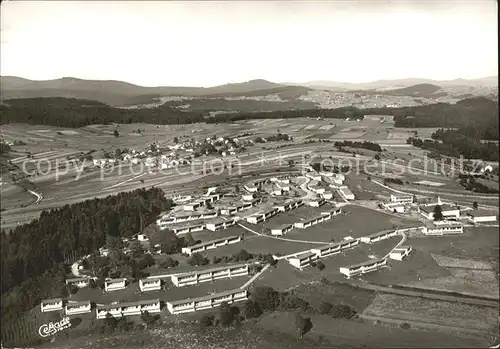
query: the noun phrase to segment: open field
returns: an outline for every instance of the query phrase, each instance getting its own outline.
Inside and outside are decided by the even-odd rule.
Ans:
[[[436,332],[413,329],[407,330],[379,325],[374,326],[371,322],[340,319],[334,319],[325,315],[308,315],[304,314],[303,317],[310,317],[313,325],[311,331],[306,334],[304,338],[318,339],[320,336],[325,337],[337,347],[363,347],[376,348],[380,347],[407,348],[445,347],[454,348],[480,347],[488,344],[488,341],[480,338],[470,337],[458,334],[448,334]],[[273,313],[265,316],[259,321],[259,325],[263,328],[270,329],[279,332],[291,334],[295,333],[294,318],[294,314],[283,312],[281,313]]]
[[[411,324],[414,321],[418,323],[426,323],[430,325],[439,325],[446,326],[457,331],[463,331],[474,330],[487,333],[492,332],[498,329],[498,309],[461,304],[440,301],[436,301],[414,297],[410,297],[395,295],[379,294],[368,308],[362,313],[367,315],[396,320],[405,321]]]
[[[24,207],[29,205],[35,202],[36,198],[31,194],[20,186],[7,182],[3,182],[0,188],[1,205],[2,211],[11,209]]]

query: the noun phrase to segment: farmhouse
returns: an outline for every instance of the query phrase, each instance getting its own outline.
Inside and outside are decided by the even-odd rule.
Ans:
[[[139,282],[139,287],[141,292],[143,292],[161,290],[161,279],[149,278],[147,279],[140,279]]]
[[[117,279],[109,279],[105,280],[105,291],[109,292],[118,290],[125,289],[126,287],[126,281],[128,281],[124,278],[119,278]]]
[[[442,205],[438,205],[441,206],[443,218],[459,218],[460,216],[460,208],[456,207],[450,205],[444,204]],[[426,206],[421,206],[418,208],[418,212],[427,219],[432,220],[434,219],[434,212],[435,206],[431,205],[424,205]]]
[[[468,220],[475,224],[478,223],[495,222],[497,219],[496,215],[492,214],[489,212],[482,210],[474,210],[466,213]]]
[[[212,281],[218,279],[224,278],[228,278],[245,275],[249,274],[249,264],[237,264],[235,265],[229,265],[212,268],[201,270],[197,270],[186,273],[171,275],[171,279],[173,284],[178,287],[182,287],[190,285],[195,285],[199,283],[204,282]]]
[[[347,249],[355,247],[359,245],[359,239],[354,239],[350,240],[341,242],[328,244],[323,246],[311,249],[310,252],[315,254],[319,258],[323,258],[340,252]]]
[[[226,302],[230,304],[237,302],[248,300],[248,291],[243,289],[235,289],[196,298],[174,301],[169,301],[166,303],[168,311],[172,314],[178,314],[197,311],[217,307],[223,302]]]
[[[339,192],[344,199],[349,200],[354,200],[355,198],[354,194],[351,191],[347,186],[343,185],[338,188]]]
[[[399,235],[397,231],[383,231],[381,232],[377,232],[360,238],[361,241],[365,243],[372,243],[387,239],[391,237]]]
[[[379,269],[387,266],[387,259],[385,258],[383,259],[371,260],[361,263],[345,267],[339,267],[339,271],[348,278],[354,276],[368,273]]]
[[[393,203],[408,204],[413,203],[413,195],[407,194],[403,194],[397,193],[399,194],[391,194],[390,199],[391,202]]]
[[[306,252],[301,254],[288,258],[288,262],[293,266],[299,269],[302,269],[310,265],[310,263],[318,259],[317,255],[311,252]]]
[[[59,298],[54,298],[56,299],[46,299],[41,301],[41,312],[59,311],[63,309],[63,299]]]
[[[134,302],[130,302],[107,305],[98,305],[96,311],[96,315],[97,319],[105,319],[108,313],[114,317],[118,317],[135,315],[139,315],[146,311],[149,313],[159,313],[161,309],[160,299],[155,299],[153,300],[147,300]]]
[[[284,235],[291,231],[294,227],[294,225],[292,224],[284,224],[277,227],[271,229],[271,235],[278,236]]]
[[[65,314],[67,315],[71,315],[87,313],[91,312],[91,302],[89,301],[83,301],[79,302],[68,302],[65,307]]]
[[[225,229],[230,226],[232,226],[236,223],[236,219],[227,219],[227,220],[220,218],[217,219],[206,224],[206,229],[209,230],[213,231]]]
[[[389,258],[392,259],[396,260],[401,261],[412,252],[412,247],[410,246],[399,246],[399,247],[395,249],[389,254]]]
[[[448,222],[444,221],[442,222],[437,222],[431,223],[426,226],[422,227],[422,232],[426,235],[438,235],[455,234],[459,234],[463,233],[463,225],[459,223],[455,222]]]
[[[190,256],[194,253],[197,253],[223,246],[230,244],[237,243],[243,240],[241,236],[230,236],[228,237],[222,238],[201,243],[187,247],[182,247],[182,253],[186,254]]]
[[[69,285],[73,285],[78,287],[79,288],[88,287],[90,283],[91,278],[89,277],[82,277],[78,278],[74,278],[66,279],[66,284]]]

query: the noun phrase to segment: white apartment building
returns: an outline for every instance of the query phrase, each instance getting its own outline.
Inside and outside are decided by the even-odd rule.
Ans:
[[[295,222],[294,225],[295,228],[304,229],[308,228],[320,223],[330,220],[333,217],[329,214],[320,214],[319,216],[315,216],[298,222]]]
[[[277,188],[283,191],[290,191],[290,186],[287,184],[281,182],[277,182],[276,184]]]
[[[247,201],[252,201],[254,199],[255,195],[252,193],[248,193],[250,194],[243,194],[242,196],[242,200]]]
[[[105,291],[108,292],[125,289],[126,287],[126,283],[127,279],[123,278],[120,278],[116,279],[109,279],[105,280]]]
[[[405,212],[405,208],[404,204],[392,202],[390,203],[384,203],[382,204],[384,208],[394,213],[403,213]]]
[[[324,200],[329,200],[333,199],[333,193],[330,191],[325,191],[325,192],[321,194],[322,198],[326,199]]]
[[[161,279],[149,278],[147,279],[140,279],[139,282],[139,287],[141,292],[154,291],[161,290],[162,283]]]
[[[203,205],[200,202],[196,201],[194,202],[188,203],[183,205],[183,210],[188,211],[195,211]]]
[[[288,258],[288,262],[293,266],[299,269],[302,269],[308,266],[313,262],[318,259],[317,255],[311,252],[305,252]]]
[[[209,309],[220,306],[221,303],[226,302],[230,304],[237,302],[248,300],[248,291],[243,289],[235,289],[196,298],[173,301],[169,301],[166,303],[168,311],[172,314],[178,314],[197,311],[207,309]]]
[[[41,309],[41,312],[59,311],[63,309],[63,299],[59,298],[54,298],[56,299],[48,299],[42,300],[40,305]]]
[[[413,203],[413,195],[409,194],[404,194],[399,193],[395,194],[391,194],[390,199],[391,202],[393,203],[408,204]]]
[[[242,241],[242,236],[230,236],[228,237],[222,238],[214,240],[204,242],[194,245],[182,248],[182,253],[190,256],[195,253],[199,253],[208,250],[231,244],[237,243]]]
[[[305,175],[305,176],[310,179],[315,181],[319,181],[318,182],[322,180],[322,176],[319,174],[314,172],[310,172]]]
[[[448,218],[456,218],[456,219],[460,218],[460,209],[450,205],[444,204],[438,206],[442,206],[441,207],[443,218],[447,219]],[[434,218],[434,213],[435,205],[424,205],[426,206],[421,206],[418,208],[418,212],[427,219],[429,220],[433,220]]]
[[[429,224],[421,228],[423,233],[426,235],[439,235],[456,234],[463,234],[463,225],[459,223],[455,222],[448,222],[444,221],[442,222],[434,222],[434,224]]]
[[[497,220],[497,216],[489,212],[482,210],[473,210],[467,212],[466,215],[469,221],[470,221],[475,224],[479,223],[483,223],[494,222]]]
[[[81,277],[79,278],[74,278],[66,279],[66,285],[73,285],[79,288],[81,288],[88,287],[90,283],[91,278],[89,277]]]
[[[282,204],[276,205],[273,207],[275,208],[280,212],[286,212],[297,208],[303,205],[303,201],[300,199],[298,200],[291,200],[286,202]]]
[[[285,235],[292,230],[293,230],[294,226],[293,224],[284,224],[277,227],[271,229],[271,235],[276,236],[280,236]]]
[[[387,231],[377,232],[360,238],[361,241],[365,243],[373,243],[393,237],[398,235],[398,231],[394,230],[395,231],[390,230],[392,231]]]
[[[65,313],[67,316],[72,315],[87,313],[91,312],[91,302],[89,301],[82,301],[78,302],[68,302],[65,307]]]
[[[236,220],[234,219],[229,219],[225,220],[221,218],[220,218],[208,223],[207,222],[205,226],[207,230],[216,231],[225,229],[236,224]]]
[[[346,186],[345,185],[341,185],[338,190],[342,197],[346,199],[347,200],[355,200],[355,197],[351,190]]]
[[[365,274],[382,268],[387,266],[387,259],[383,259],[371,260],[361,263],[345,267],[339,267],[339,271],[348,279],[353,276]]]
[[[182,287],[191,285],[195,285],[199,283],[204,282],[212,281],[218,279],[235,277],[249,274],[249,264],[238,264],[234,265],[228,265],[201,270],[197,270],[185,273],[179,274],[171,275],[171,280],[174,285],[178,287]]]
[[[268,220],[278,214],[279,212],[277,208],[273,208],[263,212],[259,212],[245,218],[248,223],[254,224],[257,224]]]
[[[401,261],[412,252],[412,247],[410,246],[400,246],[391,252],[390,251],[389,258],[391,259]]]
[[[310,199],[307,203],[308,206],[313,207],[319,207],[325,204],[326,202],[327,201],[323,198],[318,198],[320,199]]]
[[[169,227],[169,229],[173,231],[176,235],[180,235],[189,233],[194,232],[201,231],[205,229],[205,222],[201,222],[197,221],[199,222],[190,222],[178,224]]]
[[[250,193],[254,193],[258,192],[258,188],[252,183],[248,183],[244,185],[244,188]]]
[[[150,313],[159,313],[161,309],[160,299],[155,299],[153,300],[147,300],[135,302],[130,302],[113,304],[109,305],[98,305],[96,311],[96,315],[97,319],[105,319],[108,313],[112,316],[116,318],[126,316],[139,315],[146,311]]]

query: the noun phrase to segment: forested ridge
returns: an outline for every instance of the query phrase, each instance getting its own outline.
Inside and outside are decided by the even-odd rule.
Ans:
[[[21,225],[8,233],[2,230],[1,248],[2,276],[1,280],[2,294],[1,311],[3,320],[14,319],[20,314],[38,304],[42,298],[54,297],[54,287],[61,287],[56,280],[64,279],[65,275],[64,265],[71,256],[80,257],[95,251],[106,243],[108,237],[129,237],[139,232],[142,226],[152,223],[162,211],[170,208],[172,204],[171,200],[165,198],[163,191],[157,188],[147,190],[141,189],[99,199],[88,200],[49,211],[44,211],[39,218],[27,224]]]
[[[317,118],[358,119],[366,115],[394,115],[395,127],[417,128],[426,127],[459,128],[461,133],[468,137],[487,140],[498,139],[498,103],[485,97],[477,97],[463,100],[455,104],[439,103],[413,107],[360,109],[353,107],[345,107],[333,109],[318,109],[284,110],[265,112],[243,112],[220,114],[208,118],[208,112],[213,110],[186,111],[176,108],[174,103],[153,108],[137,109],[124,109],[111,107],[99,102],[83,100],[60,98],[39,98],[6,100],[4,104],[0,105],[1,123],[15,122],[66,127],[80,127],[92,124],[125,123],[178,124],[187,124],[199,122],[216,123],[226,123],[248,119],[285,118],[295,118],[304,117]]]

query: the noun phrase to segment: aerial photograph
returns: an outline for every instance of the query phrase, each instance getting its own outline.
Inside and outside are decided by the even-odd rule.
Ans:
[[[199,1],[37,1],[9,0],[1,3],[0,95],[1,349],[285,349],[372,348],[500,348],[498,6],[495,0]]]

